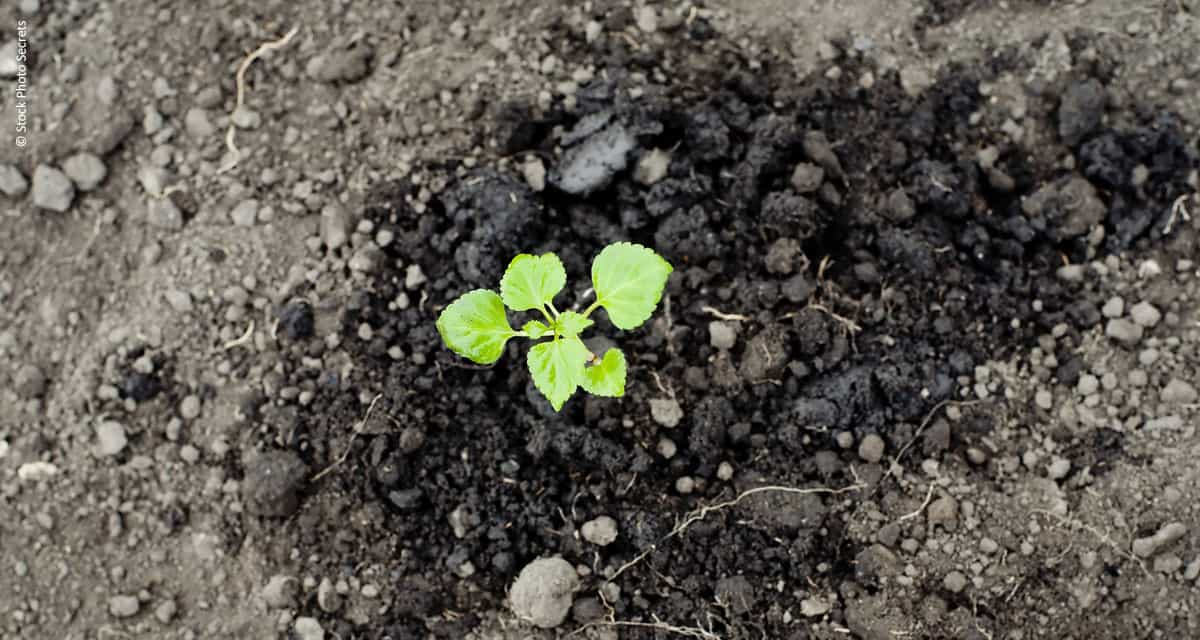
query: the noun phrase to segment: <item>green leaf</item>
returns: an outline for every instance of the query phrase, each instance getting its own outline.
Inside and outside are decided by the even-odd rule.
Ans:
[[[566,278],[565,270],[559,258],[550,252],[539,256],[520,254],[511,261],[502,278],[500,285],[500,291],[504,304],[515,311],[522,311],[539,308],[552,301],[555,295],[565,286]]]
[[[662,295],[667,278],[674,269],[668,262],[652,250],[637,244],[623,242],[607,246],[596,258],[592,266],[592,279],[597,303],[605,308],[614,326],[624,330],[636,328],[646,321],[654,311]]]
[[[480,364],[492,364],[501,357],[506,341],[515,334],[508,322],[503,303],[499,295],[489,290],[477,289],[463,295],[442,310],[436,323],[438,331],[446,345],[455,353]]]
[[[623,397],[626,378],[626,361],[622,351],[612,347],[605,354],[600,363],[587,367],[581,385],[585,390],[594,395],[606,397]]]
[[[528,354],[527,363],[536,388],[547,398],[555,411],[559,411],[563,405],[585,378],[585,365],[590,353],[584,344],[577,338],[561,338],[551,341],[538,343],[531,348]]]
[[[594,324],[594,321],[576,312],[570,311],[566,311],[561,313],[555,322],[560,334],[571,337],[577,336],[583,331]]]
[[[534,320],[528,322],[522,327],[522,331],[530,338],[536,340],[553,333],[553,329],[542,322]]]

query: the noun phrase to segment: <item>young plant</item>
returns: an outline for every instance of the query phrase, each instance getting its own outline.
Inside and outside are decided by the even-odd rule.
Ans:
[[[493,290],[477,289],[464,294],[442,310],[435,324],[444,342],[454,353],[483,365],[498,361],[509,338],[524,337],[539,341],[530,348],[526,361],[535,385],[557,412],[578,387],[597,396],[622,397],[626,379],[626,359],[619,349],[611,348],[600,358],[589,351],[580,338],[580,334],[595,323],[588,316],[602,306],[615,327],[628,331],[642,325],[654,312],[673,266],[651,249],[625,241],[605,247],[593,262],[591,272],[595,301],[581,313],[557,310],[552,300],[565,286],[566,274],[561,261],[553,252],[537,256],[522,253],[512,260],[501,279],[499,296]],[[518,332],[510,326],[504,306],[514,311],[538,310],[544,320],[529,320]]]

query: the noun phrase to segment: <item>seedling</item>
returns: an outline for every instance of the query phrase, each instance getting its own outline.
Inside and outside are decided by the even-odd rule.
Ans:
[[[637,244],[622,242],[606,246],[593,262],[591,272],[595,301],[581,313],[568,310],[559,313],[552,300],[565,286],[567,275],[560,259],[553,252],[536,256],[524,253],[513,258],[500,281],[500,294],[482,288],[465,293],[440,312],[436,325],[444,342],[453,352],[479,364],[489,365],[499,360],[509,338],[523,337],[539,341],[530,348],[526,361],[535,385],[557,412],[579,387],[597,396],[623,397],[626,378],[626,358],[620,350],[612,347],[600,358],[589,351],[580,338],[581,333],[595,322],[588,316],[602,306],[614,326],[627,331],[642,325],[654,312],[673,266],[652,250]],[[508,322],[505,306],[514,311],[539,311],[544,320],[529,320],[518,332]]]

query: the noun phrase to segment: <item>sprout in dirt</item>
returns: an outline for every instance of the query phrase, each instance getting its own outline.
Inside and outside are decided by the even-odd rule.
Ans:
[[[559,258],[551,252],[537,256],[524,253],[513,258],[501,280],[499,294],[482,288],[465,293],[442,310],[435,324],[444,342],[454,353],[480,364],[492,364],[500,358],[509,338],[523,337],[538,341],[528,352],[527,363],[535,385],[557,412],[578,387],[597,396],[622,397],[626,379],[626,358],[616,347],[597,357],[584,344],[579,335],[594,323],[590,313],[603,306],[613,326],[626,331],[642,325],[654,312],[673,266],[652,250],[637,244],[622,242],[606,246],[592,263],[591,275],[595,301],[582,312],[556,310],[552,300],[566,285],[566,272]],[[543,319],[527,321],[518,331],[511,327],[505,307],[515,311],[538,311]]]

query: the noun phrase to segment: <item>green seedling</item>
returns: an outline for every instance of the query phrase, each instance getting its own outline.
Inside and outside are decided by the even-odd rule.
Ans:
[[[538,341],[528,352],[527,363],[535,385],[557,412],[579,387],[597,396],[622,397],[626,379],[626,356],[618,349],[610,349],[600,358],[589,351],[579,335],[595,322],[588,316],[602,306],[615,327],[628,331],[642,324],[653,314],[673,267],[654,251],[638,244],[623,242],[606,246],[593,262],[591,272],[595,301],[582,312],[556,310],[552,300],[566,285],[566,273],[561,261],[554,253],[518,255],[511,261],[500,282],[500,293],[480,288],[464,294],[441,311],[435,326],[451,351],[476,363],[488,365],[498,361],[509,338],[523,337]],[[527,321],[519,331],[511,328],[505,307],[515,311],[539,311],[543,320]]]

